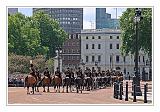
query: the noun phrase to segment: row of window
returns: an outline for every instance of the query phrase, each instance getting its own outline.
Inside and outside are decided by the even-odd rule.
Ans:
[[[80,50],[76,49],[63,49],[63,53],[80,53]]]
[[[57,20],[78,20],[78,18],[57,18]]]
[[[91,56],[92,60],[92,62],[95,62],[95,56]],[[101,62],[101,55],[99,55],[98,58],[98,62]],[[86,62],[89,62],[89,56],[86,56]]]
[[[80,22],[73,22],[67,21],[58,22],[61,24],[80,24]]]
[[[80,60],[80,56],[62,56],[62,59],[65,60]]]
[[[116,55],[115,58],[116,63],[119,63],[120,61],[120,56],[118,55]],[[95,62],[95,56],[91,56],[91,62]],[[113,63],[113,55],[111,55],[110,58],[110,63]],[[101,55],[99,55],[98,58],[98,62],[101,62]],[[86,56],[86,62],[89,62],[89,56]],[[126,62],[126,57],[123,57],[123,62]],[[141,56],[139,56],[139,62],[141,62]],[[144,56],[142,56],[143,58],[143,62],[145,62]],[[134,59],[134,61],[135,61],[135,60]]]
[[[80,43],[78,42],[65,42],[63,46],[79,46]]]
[[[116,43],[116,49],[119,49],[120,48],[118,43],[117,45]],[[87,43],[86,45],[86,49],[89,49],[89,45]],[[92,49],[95,49],[95,44],[92,44]],[[98,44],[98,49],[101,49],[101,44]],[[110,45],[110,49],[112,49],[113,48],[111,43]]]
[[[94,36],[90,37],[93,39],[96,39],[96,37]],[[97,39],[101,39],[101,36],[98,36]],[[113,39],[113,36],[110,36],[110,39]],[[88,35],[87,37],[86,35],[86,39],[89,39]],[[119,39],[119,36],[116,36],[117,39]]]

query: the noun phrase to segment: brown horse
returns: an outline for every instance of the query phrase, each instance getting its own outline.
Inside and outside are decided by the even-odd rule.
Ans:
[[[47,88],[47,92],[49,92],[50,92],[49,88],[51,83],[51,81],[49,77],[45,76],[44,77],[42,80],[42,85],[44,90],[42,91],[45,92],[46,92],[45,90],[45,86],[49,87]]]
[[[29,87],[32,87],[32,92],[34,95],[34,88],[36,84],[36,82],[37,82],[35,77],[31,75],[29,75],[25,78],[25,82],[24,87],[27,87],[27,94],[30,94],[29,89]]]
[[[62,79],[59,77],[55,75],[53,78],[54,87],[54,91],[57,92],[57,90],[60,94],[60,87],[62,83]]]

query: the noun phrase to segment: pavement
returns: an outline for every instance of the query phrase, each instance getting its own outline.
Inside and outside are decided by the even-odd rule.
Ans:
[[[129,96],[129,101],[125,101],[124,98],[125,97],[124,95],[122,100],[121,100],[113,98],[113,87],[107,87],[107,88],[90,91],[83,91],[83,93],[76,93],[76,91],[74,91],[71,93],[55,93],[53,87],[50,88],[50,92],[49,93],[45,92],[47,93],[42,92],[44,88],[40,88],[40,92],[36,92],[33,96],[32,94],[28,95],[26,93],[26,89],[25,89],[22,87],[9,87],[8,90],[8,105],[17,104],[19,105],[24,104],[62,104],[101,104],[99,105],[108,104],[121,104],[119,105],[128,104],[132,104],[130,105],[139,104],[144,104],[143,99],[142,97],[137,97],[137,100],[137,102],[133,102],[132,97],[134,96]],[[129,88],[129,92],[131,92],[131,88]],[[148,96],[149,98],[152,97],[152,93],[151,96]],[[148,104],[151,104],[151,102],[148,102]],[[131,80],[129,83],[130,86],[131,82]],[[141,83],[144,84],[144,82]],[[138,99],[142,99],[140,100],[138,100]],[[125,85],[125,80],[124,83]],[[124,90],[125,92],[125,87]],[[62,89],[61,90],[62,92]]]

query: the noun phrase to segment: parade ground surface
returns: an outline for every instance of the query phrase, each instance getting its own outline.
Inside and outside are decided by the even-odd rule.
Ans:
[[[143,97],[144,96],[138,97],[137,98],[137,102],[133,102],[133,96],[129,95],[129,101],[125,101],[125,93],[124,91],[124,95],[122,100],[116,99],[113,98],[113,87],[107,87],[103,89],[99,89],[91,91],[83,91],[83,93],[76,93],[76,91],[74,91],[71,93],[55,93],[53,87],[50,87],[50,91],[49,93],[45,92],[44,94],[42,87],[40,87],[40,92],[35,92],[35,93],[33,96],[32,94],[28,95],[26,93],[26,87],[25,89],[22,87],[9,87],[8,90],[8,102],[9,106],[11,104],[144,104]],[[152,82],[147,82],[148,83],[149,91],[147,95],[148,95],[148,103],[146,104],[152,104]],[[133,82],[129,81],[129,94],[131,94],[131,83]],[[142,82],[141,83],[142,93],[143,91],[143,87],[146,82]],[[124,86],[124,90],[125,92],[125,87]],[[125,86],[125,82],[124,80],[124,84]],[[30,89],[31,91],[31,88]]]

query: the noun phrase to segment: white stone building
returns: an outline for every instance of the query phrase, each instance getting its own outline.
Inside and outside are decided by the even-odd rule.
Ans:
[[[92,70],[93,68],[96,69],[106,70],[111,69],[116,69],[116,67],[120,67],[121,71],[124,73],[126,77],[128,77],[128,73],[131,75],[135,74],[134,73],[134,68],[135,64],[134,59],[134,55],[122,56],[120,52],[120,49],[122,42],[120,37],[121,31],[116,29],[87,29],[81,31],[81,60],[82,60],[84,64],[83,67],[88,67]],[[139,52],[139,64],[140,74],[142,74],[142,70],[144,69],[146,58],[147,60],[147,54],[146,56],[143,52]],[[97,62],[98,62],[98,64],[94,64]]]

